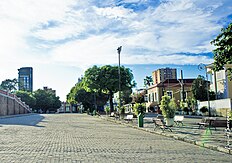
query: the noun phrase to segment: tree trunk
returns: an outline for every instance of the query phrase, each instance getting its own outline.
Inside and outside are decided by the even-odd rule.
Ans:
[[[110,106],[110,113],[114,111],[113,104],[113,94],[111,90],[109,94]]]

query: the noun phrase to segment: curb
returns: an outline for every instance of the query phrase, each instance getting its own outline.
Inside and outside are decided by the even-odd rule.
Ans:
[[[195,140],[187,138],[188,137],[178,135],[178,134],[173,135],[173,134],[166,133],[162,132],[158,132],[144,128],[141,128],[137,126],[119,121],[114,120],[100,116],[97,117],[100,118],[110,122],[119,124],[136,129],[147,132],[154,134],[156,134],[171,138],[191,144],[205,148],[210,149],[212,150],[221,152],[232,155],[232,149],[227,148],[223,148],[223,147],[210,144]]]
[[[36,113],[29,113],[25,114],[20,114],[12,115],[0,116],[0,119],[12,118],[17,117],[25,116],[36,115]]]

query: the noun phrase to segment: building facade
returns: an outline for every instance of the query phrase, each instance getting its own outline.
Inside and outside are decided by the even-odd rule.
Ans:
[[[19,69],[18,70],[18,83],[19,81],[18,86],[19,90],[27,91],[32,92],[33,90],[33,68],[31,67],[23,67]]]
[[[177,74],[176,69],[168,68],[160,68],[162,69],[158,69],[152,72],[152,77],[154,85],[155,84],[157,84],[166,80],[167,79],[177,79]]]
[[[44,90],[51,93],[56,96],[56,90],[51,89],[53,88],[49,88],[46,86],[44,86],[43,89]]]
[[[165,92],[172,98],[175,98],[177,105],[182,100],[183,96],[182,96],[184,92],[184,98],[186,99],[190,97],[192,97],[192,91],[191,93],[192,84],[195,79],[185,79],[181,80],[175,79],[166,79],[166,80],[160,83],[150,86],[147,90],[147,99],[146,108],[148,108],[151,110],[156,111],[159,109],[159,105]]]
[[[210,90],[215,92],[216,96],[216,99],[224,99],[228,98],[232,99],[232,80],[229,79],[226,70],[228,68],[232,68],[232,64],[225,65],[225,69],[217,72],[213,71],[213,64],[211,64],[206,66],[207,68],[207,73],[209,77],[210,85]]]

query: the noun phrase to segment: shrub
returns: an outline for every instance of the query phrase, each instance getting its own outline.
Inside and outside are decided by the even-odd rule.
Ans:
[[[189,108],[188,107],[185,107],[184,106],[183,111],[188,113],[189,112]]]
[[[140,115],[139,114],[139,113],[144,114],[146,110],[146,108],[145,103],[139,104],[141,103],[135,103],[134,107],[133,105],[133,110],[136,116]]]
[[[110,107],[108,106],[107,105],[104,109],[104,110],[106,113],[107,115],[110,111]]]
[[[228,115],[230,122],[232,119],[232,111],[230,111]]]
[[[204,106],[200,108],[200,110],[202,113],[206,113],[208,110],[209,109],[205,106]]]

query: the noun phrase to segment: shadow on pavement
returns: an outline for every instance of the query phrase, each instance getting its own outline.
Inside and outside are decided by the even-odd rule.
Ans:
[[[32,126],[39,127],[43,127],[45,126],[36,125],[44,119],[44,116],[43,116],[39,114],[31,114],[33,115],[29,115],[15,116],[9,117],[0,119],[0,127],[2,127],[4,125],[21,125]]]

